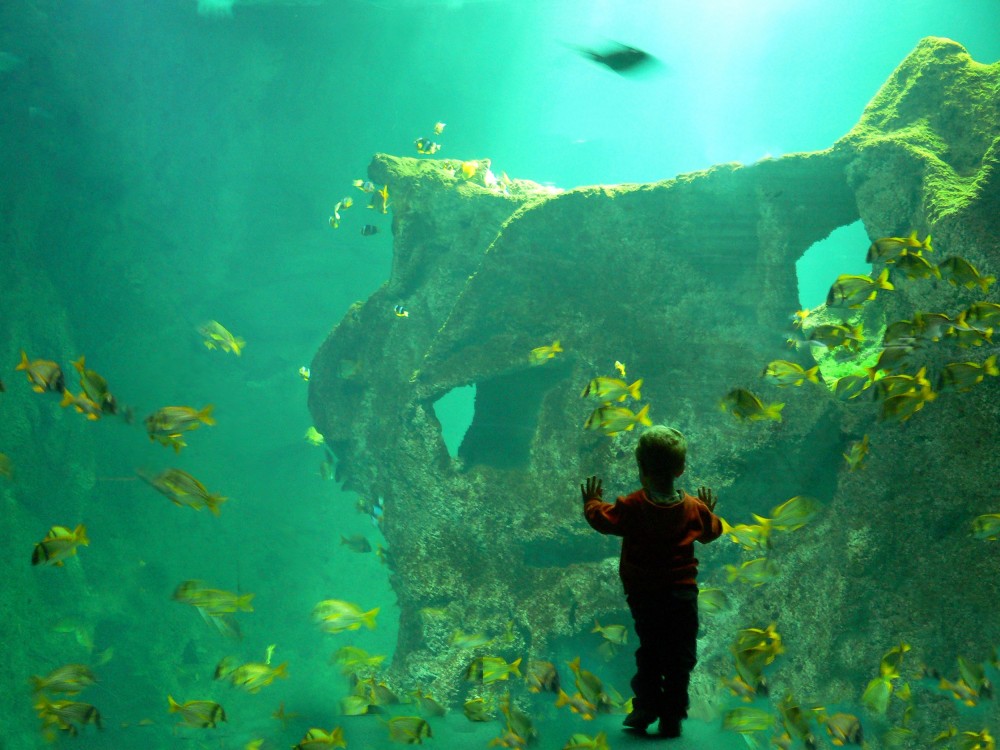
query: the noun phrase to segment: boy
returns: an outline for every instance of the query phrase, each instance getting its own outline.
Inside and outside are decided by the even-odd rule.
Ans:
[[[586,520],[596,531],[623,537],[619,571],[640,643],[635,653],[637,673],[630,683],[634,693],[633,710],[624,720],[624,726],[642,732],[659,718],[659,733],[666,737],[680,737],[682,720],[687,716],[689,675],[696,663],[698,619],[696,574],[698,563],[693,553],[693,541],[708,543],[721,536],[721,520],[713,512],[717,501],[711,489],[700,487],[696,498],[674,488],[674,480],[685,470],[686,442],[680,431],[657,424],[641,434],[635,451],[642,488],[612,504],[603,502],[601,478],[590,476],[581,487]]]

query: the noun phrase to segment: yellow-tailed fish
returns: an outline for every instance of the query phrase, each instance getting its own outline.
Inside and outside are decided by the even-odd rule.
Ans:
[[[99,405],[91,400],[86,394],[82,392],[78,395],[74,395],[68,388],[63,393],[63,395],[59,405],[63,407],[71,406],[79,413],[83,414],[88,420],[95,421],[101,418],[103,413]]]
[[[156,411],[145,419],[145,425],[151,441],[156,440],[162,444],[172,446],[177,453],[185,444],[180,438],[182,433],[196,429],[203,424],[211,426],[216,424],[216,420],[212,417],[213,405],[209,404],[200,410],[185,406],[167,406]]]
[[[101,412],[111,414],[117,414],[118,408],[115,397],[110,393],[107,382],[102,376],[93,370],[86,368],[85,355],[72,363],[79,374],[80,384],[84,395],[93,403],[97,405]]]
[[[877,378],[879,373],[897,373],[901,370],[910,366],[913,354],[916,350],[915,346],[903,345],[896,345],[882,349],[873,367],[865,368],[872,382]]]
[[[567,706],[575,713],[585,720],[590,720],[594,718],[597,712],[597,708],[595,704],[591,703],[582,693],[578,692],[571,696],[560,688],[555,705],[557,708]]]
[[[732,526],[723,519],[722,529],[724,534],[728,536],[732,541],[748,551],[759,551],[763,552],[770,548],[770,534],[772,527],[769,519],[762,519],[765,523],[751,524],[739,524]]]
[[[987,376],[995,377],[1000,375],[1000,369],[997,365],[997,355],[993,354],[982,363],[968,362],[951,363],[944,366],[939,376],[938,385],[938,391],[951,391],[962,392],[967,391],[980,382]]]
[[[652,423],[648,415],[650,405],[646,404],[640,411],[634,412],[627,407],[606,405],[601,406],[594,410],[585,423],[585,429],[599,429],[609,436],[613,436],[621,432],[633,430],[638,423],[649,427]]]
[[[369,629],[375,629],[375,618],[380,610],[379,606],[366,612],[356,605],[342,600],[331,599],[319,602],[314,608],[312,614],[313,618],[325,632],[338,633],[348,630],[357,630],[363,625]]]
[[[1000,513],[980,515],[973,519],[971,526],[972,535],[977,539],[988,541],[994,541],[1000,538]]]
[[[222,706],[216,702],[203,700],[190,700],[181,704],[168,695],[169,714],[178,713],[184,724],[198,728],[214,728],[219,721],[223,722],[227,721],[225,712]]]
[[[63,392],[65,388],[65,379],[61,369],[56,362],[49,360],[29,360],[24,350],[20,350],[21,360],[14,370],[24,371],[35,392],[41,393],[47,391]]]
[[[465,700],[463,704],[463,711],[467,719],[474,722],[484,722],[492,720],[495,714],[491,706],[484,697],[476,697]]]
[[[988,344],[992,344],[992,337],[994,330],[992,327],[974,326],[970,325],[962,319],[961,313],[959,317],[955,322],[951,329],[950,334],[954,336],[959,346],[966,348]]]
[[[911,280],[933,278],[940,278],[941,274],[938,268],[921,255],[907,252],[906,252],[896,260],[893,267],[894,271]]]
[[[599,732],[596,736],[591,736],[580,733],[573,733],[561,750],[611,750],[605,732]]]
[[[864,464],[869,448],[869,437],[866,433],[861,440],[851,443],[847,452],[843,454],[845,460],[850,471],[856,471],[864,468]]]
[[[724,729],[744,734],[751,734],[768,730],[772,728],[775,722],[775,718],[770,712],[763,709],[748,707],[731,709],[723,715],[723,721],[722,725]]]
[[[500,698],[500,707],[507,730],[515,732],[520,736],[529,740],[537,736],[537,732],[534,727],[533,723],[529,716],[518,709],[510,700],[510,692],[508,691]]]
[[[872,382],[870,375],[867,373],[851,374],[840,377],[833,384],[833,389],[836,396],[842,400],[854,399],[870,386]]]
[[[727,577],[728,582],[738,581],[758,586],[771,580],[777,575],[778,570],[774,563],[766,558],[757,558],[743,563],[739,566],[731,565],[726,565]]]
[[[73,736],[78,735],[78,728],[90,723],[101,729],[101,717],[99,712],[92,704],[67,700],[50,700],[47,696],[40,694],[34,703],[34,707],[40,719],[47,734],[54,728]]]
[[[747,420],[751,421],[766,420],[781,421],[781,411],[784,405],[783,403],[772,403],[765,406],[759,397],[746,389],[736,388],[729,392],[720,402],[720,407],[723,411],[727,411],[739,420]]]
[[[784,360],[774,360],[764,368],[763,376],[771,380],[780,387],[799,386],[806,382],[819,383],[819,366],[806,369],[796,363]]]
[[[217,493],[210,493],[200,481],[188,473],[176,468],[169,468],[154,477],[140,470],[137,475],[148,483],[155,489],[169,499],[174,504],[182,507],[187,506],[199,511],[207,507],[213,515],[218,516],[220,512],[220,505],[229,499]]]
[[[930,383],[926,378],[926,368],[922,368],[914,375],[898,374],[885,376],[873,383],[877,398],[884,399],[894,396],[908,393],[929,387]]]
[[[941,262],[938,266],[940,277],[955,286],[961,286],[971,289],[978,286],[983,293],[988,292],[989,288],[996,280],[994,276],[983,276],[969,261],[957,256],[952,256]]]
[[[977,327],[983,327],[995,324],[1000,324],[1000,304],[988,302],[978,301],[973,303],[964,311],[960,314],[959,318],[968,324]]]
[[[61,693],[69,695],[75,695],[96,682],[96,678],[88,666],[78,664],[68,664],[55,669],[44,677],[32,676],[30,680],[34,692]]]
[[[841,346],[858,351],[863,340],[863,325],[859,324],[853,327],[837,324],[820,324],[810,329],[808,333],[808,340],[821,345],[829,349],[834,349]]]
[[[82,523],[72,530],[63,526],[53,526],[42,540],[34,545],[32,560],[32,565],[44,565],[63,566],[64,560],[77,554],[77,546],[89,546],[90,541],[86,534],[86,527]]]
[[[728,690],[733,695],[743,701],[748,703],[753,701],[759,694],[763,694],[759,684],[755,685],[748,682],[739,673],[730,678],[724,678],[720,680],[720,684]]]
[[[542,346],[532,349],[529,355],[529,364],[535,366],[544,364],[555,357],[557,353],[563,352],[561,345],[559,340],[555,340],[551,345]]]
[[[330,750],[330,748],[347,748],[347,743],[344,737],[342,728],[338,726],[331,730],[326,730],[319,728],[310,728],[305,734],[301,741],[294,746],[292,750]]]
[[[876,278],[864,275],[840,275],[829,290],[826,302],[827,306],[831,308],[837,307],[860,308],[864,302],[874,300],[879,291],[891,291],[895,287],[888,281],[889,273],[887,268]]]
[[[626,379],[626,368],[625,364],[620,361],[616,360],[614,363],[614,367],[619,374],[622,379]]]
[[[930,233],[923,241],[918,240],[916,229],[907,237],[885,237],[874,240],[869,248],[865,262],[872,263],[879,261],[890,263],[903,254],[910,252],[918,253],[922,251],[933,252]]]
[[[599,622],[595,619],[595,626],[591,633],[598,633],[607,641],[616,645],[623,645],[627,642],[628,630],[627,626],[614,624],[611,625],[601,626]]]
[[[418,706],[423,715],[431,717],[443,716],[447,713],[447,709],[431,695],[418,688],[412,694],[414,701]]]
[[[228,659],[223,659],[216,668],[215,679],[226,680],[235,687],[250,693],[256,693],[273,682],[277,678],[286,679],[288,675],[287,670],[287,661],[273,668],[267,664],[255,662],[233,665]]]
[[[557,668],[551,661],[533,659],[528,662],[525,678],[529,692],[535,693],[546,692],[558,693],[560,685],[560,680]]]
[[[240,337],[233,334],[221,324],[213,319],[199,326],[197,330],[202,337],[204,345],[211,350],[219,350],[240,356],[246,342]]]
[[[451,644],[462,649],[475,649],[492,643],[494,639],[487,636],[481,633],[466,633],[457,628],[452,634],[449,640]]]
[[[629,398],[637,401],[641,399],[641,387],[643,380],[639,379],[630,385],[626,384],[624,380],[605,377],[597,377],[590,381],[581,394],[581,398],[589,396],[607,403],[615,401],[622,402]]]
[[[838,747],[849,745],[863,745],[863,731],[859,718],[853,714],[839,713],[828,715],[821,713],[818,717],[819,722],[823,725],[830,737],[832,744]]]
[[[504,731],[501,735],[493,739],[488,743],[488,747],[497,747],[508,748],[512,750],[526,750],[529,740],[521,736],[514,731],[509,729]]]
[[[821,509],[820,504],[813,499],[805,496],[795,496],[770,510],[770,523],[775,529],[783,531],[794,531],[809,523]]]
[[[239,611],[248,612],[253,612],[252,600],[256,594],[239,594],[223,590],[208,588],[203,586],[202,582],[195,580],[187,580],[178,585],[173,595],[174,600],[199,608],[209,615],[214,616],[231,614]]]
[[[730,604],[724,590],[714,587],[699,588],[698,595],[698,599],[699,611],[711,616],[729,610]]]
[[[366,553],[371,552],[372,548],[370,543],[364,535],[359,534],[355,534],[348,537],[341,535],[341,544],[356,553]]]
[[[391,741],[403,744],[422,744],[424,739],[432,736],[431,728],[427,721],[420,717],[414,716],[401,716],[392,718],[388,722],[389,737]]]
[[[585,697],[589,702],[595,705],[599,705],[603,702],[604,694],[604,689],[602,681],[593,673],[582,668],[580,657],[578,656],[571,661],[567,663],[573,673],[576,687]]]
[[[922,408],[928,402],[937,398],[937,394],[927,387],[895,395],[882,401],[880,413],[880,418],[884,421],[892,421],[901,422],[905,421]]]
[[[498,681],[507,680],[510,675],[521,676],[519,669],[521,661],[520,657],[514,661],[509,663],[502,658],[490,656],[481,657],[482,675],[481,679],[484,684],[491,684]]]
[[[920,334],[920,327],[916,321],[913,320],[901,319],[888,324],[883,334],[883,346],[887,347],[895,345],[913,345]]]

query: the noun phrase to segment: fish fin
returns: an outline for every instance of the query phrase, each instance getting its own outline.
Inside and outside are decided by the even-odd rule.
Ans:
[[[811,382],[818,384],[819,380],[817,374],[819,370],[819,366],[817,365],[805,371],[806,378]]]
[[[629,394],[633,399],[637,401],[641,400],[641,391],[640,391],[643,381],[641,378],[637,380],[629,387],[628,386]]]
[[[879,289],[888,290],[894,290],[894,286],[888,281],[889,275],[889,268],[884,268],[880,275],[875,280]]]
[[[649,404],[646,404],[640,411],[636,416],[636,421],[646,426],[651,426],[652,422],[648,415],[649,408]]]
[[[214,404],[208,404],[200,411],[196,415],[199,421],[200,421],[207,425],[211,426],[216,424],[216,420],[211,416],[214,409]]]
[[[220,507],[225,498],[217,494],[210,494],[205,498],[207,507],[214,516],[219,517],[220,515]]]

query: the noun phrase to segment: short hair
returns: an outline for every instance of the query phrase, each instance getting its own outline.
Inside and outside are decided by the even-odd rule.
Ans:
[[[684,469],[687,450],[686,439],[680,431],[663,425],[654,425],[640,435],[635,452],[637,463],[640,470],[646,476],[658,487],[669,487],[673,485],[674,478]]]

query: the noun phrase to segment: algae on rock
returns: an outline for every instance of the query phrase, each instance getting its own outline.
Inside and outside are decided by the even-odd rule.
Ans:
[[[582,386],[621,359],[641,386],[653,420],[676,426],[687,435],[693,453],[684,486],[711,485],[721,492],[721,513],[735,523],[797,494],[812,494],[828,504],[822,520],[784,542],[779,576],[766,593],[732,591],[739,608],[707,631],[695,692],[711,695],[735,629],[776,619],[797,653],[777,681],[804,699],[855,701],[882,652],[903,638],[944,671],[959,651],[979,659],[991,636],[968,602],[990,611],[999,581],[984,552],[969,544],[965,526],[994,488],[987,469],[995,451],[996,381],[985,383],[972,393],[944,396],[905,426],[877,423],[874,406],[839,403],[824,388],[785,389],[782,424],[739,424],[717,410],[719,398],[734,386],[761,389],[760,370],[773,358],[811,359],[786,347],[790,314],[797,309],[796,262],[812,244],[859,218],[872,237],[931,231],[941,255],[960,255],[992,273],[1000,270],[997,158],[1000,139],[1000,66],[976,64],[954,41],[929,38],[904,60],[849,133],[826,151],[769,159],[747,166],[727,164],[653,184],[585,187],[558,193],[521,181],[507,194],[451,176],[444,162],[376,155],[369,178],[389,185],[393,200],[393,276],[368,301],[356,304],[330,335],[311,364],[310,411],[337,456],[344,486],[385,502],[384,529],[395,562],[391,577],[402,610],[394,673],[453,696],[470,655],[447,641],[451,629],[498,634],[511,619],[515,636],[503,653],[541,658],[554,639],[579,633],[605,612],[624,608],[614,564],[618,544],[593,533],[582,520],[576,486],[585,475],[601,474],[610,495],[634,489],[633,431],[611,438],[581,429],[591,406],[579,397]],[[877,325],[923,308],[955,311],[972,293],[916,282],[902,285],[867,312]],[[475,414],[456,459],[447,454],[433,405],[452,388],[476,385]],[[865,472],[846,473],[840,454],[866,431],[873,449]],[[565,351],[542,367],[529,367],[528,351],[558,339]],[[725,540],[702,551],[704,577],[733,553]],[[424,607],[447,607],[451,617],[447,630],[418,615]],[[959,440],[970,429],[981,430],[979,447]],[[391,315],[398,302],[411,310],[406,320]],[[887,591],[886,569],[900,577]],[[363,371],[343,365],[360,359]]]

